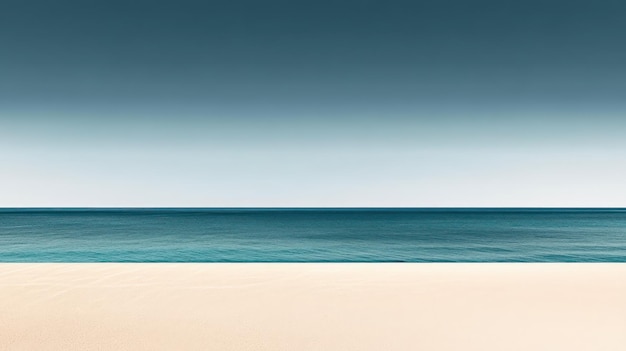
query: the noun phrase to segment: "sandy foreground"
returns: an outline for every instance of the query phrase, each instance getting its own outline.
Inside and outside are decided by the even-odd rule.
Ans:
[[[0,264],[0,350],[569,350],[626,350],[626,264],[390,264]]]

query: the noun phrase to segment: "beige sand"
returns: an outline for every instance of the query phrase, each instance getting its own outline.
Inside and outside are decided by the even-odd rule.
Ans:
[[[626,264],[393,264],[0,264],[0,350],[569,350],[626,350]]]

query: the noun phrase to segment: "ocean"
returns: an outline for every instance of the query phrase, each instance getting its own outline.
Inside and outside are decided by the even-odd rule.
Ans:
[[[98,209],[0,209],[0,262],[626,262],[626,209],[506,209],[418,208],[343,208],[339,209],[315,208],[256,208]]]

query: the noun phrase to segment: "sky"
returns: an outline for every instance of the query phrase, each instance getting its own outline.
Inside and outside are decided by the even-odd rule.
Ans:
[[[125,0],[0,0],[0,207],[538,207],[626,207],[626,20],[626,4],[622,1],[450,0],[268,1],[250,0],[206,1]]]

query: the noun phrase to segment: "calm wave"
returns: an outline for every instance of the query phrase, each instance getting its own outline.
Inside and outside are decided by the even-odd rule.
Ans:
[[[626,209],[1,209],[0,214],[0,261],[5,262],[397,262],[626,262]]]

